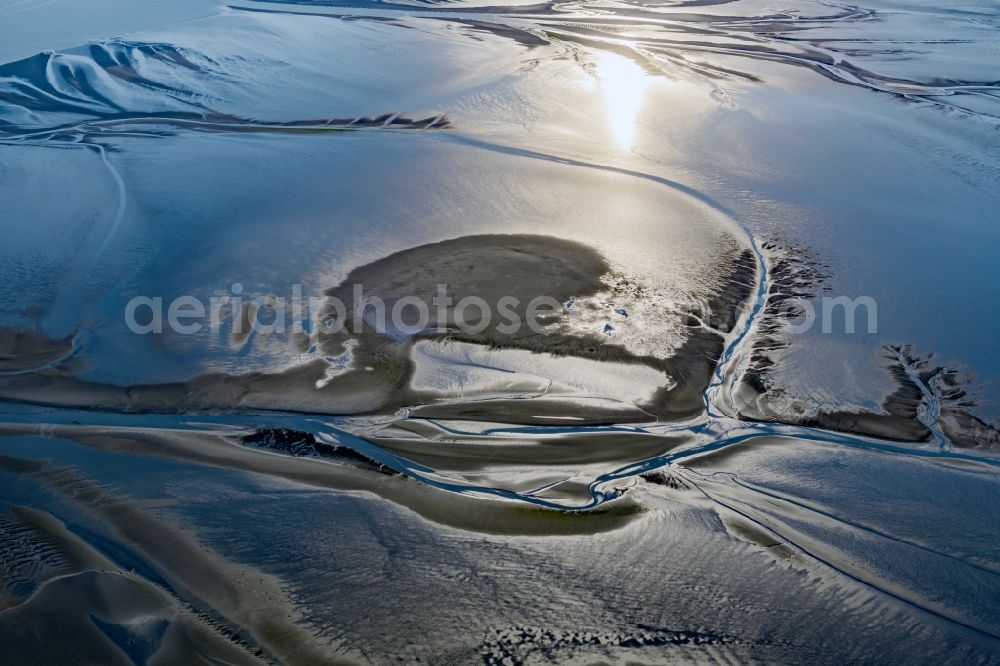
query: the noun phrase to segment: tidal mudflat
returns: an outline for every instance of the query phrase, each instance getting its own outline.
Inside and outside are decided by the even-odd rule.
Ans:
[[[30,2],[0,6],[0,663],[118,664],[995,663],[1000,649],[1000,277],[995,258],[1000,246],[1000,13],[987,1],[929,6],[894,0],[855,5],[805,1],[790,9],[753,0],[656,2],[435,0]]]

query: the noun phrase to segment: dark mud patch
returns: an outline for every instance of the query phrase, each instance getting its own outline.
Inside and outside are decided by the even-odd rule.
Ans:
[[[973,410],[979,405],[972,376],[957,369],[937,363],[933,354],[919,355],[911,345],[892,345],[886,347],[886,357],[890,362],[890,368],[899,388],[886,402],[886,410],[892,409],[918,421],[943,448],[953,446],[961,448],[1000,450],[1000,427],[974,415]]]
[[[637,302],[649,296],[643,285],[617,274],[597,250],[581,243],[542,235],[476,235],[447,240],[401,251],[357,268],[326,294],[344,304],[344,309],[321,312],[321,321],[344,319],[340,328],[320,330],[316,345],[322,356],[350,358],[336,373],[321,357],[278,373],[206,374],[187,382],[123,387],[83,382],[56,363],[73,349],[71,340],[52,341],[31,332],[0,330],[0,363],[19,372],[0,372],[0,398],[36,403],[135,412],[180,412],[273,410],[336,415],[390,413],[406,406],[414,418],[478,421],[530,426],[589,426],[692,418],[704,410],[704,393],[723,354],[726,338],[746,308],[757,282],[756,259],[750,250],[733,247],[723,253],[715,272],[716,286],[700,308],[679,313],[688,328],[682,343],[669,354],[639,353],[614,337],[572,328],[572,305],[597,294],[626,293]],[[901,441],[938,440],[942,447],[1000,449],[1000,428],[974,415],[976,400],[961,373],[916,356],[908,346],[886,347],[887,366],[896,386],[877,413],[828,408],[817,413],[795,414],[777,407],[784,392],[772,374],[788,344],[788,325],[803,314],[800,303],[826,290],[827,267],[800,248],[765,244],[769,268],[766,300],[754,326],[749,362],[733,393],[742,419],[776,421]],[[469,343],[494,350],[507,349],[611,363],[642,365],[662,373],[663,381],[648,400],[634,404],[551,395],[455,401],[454,396],[411,388],[415,365],[411,353],[414,341],[430,339]],[[404,298],[422,302],[431,316],[426,328],[400,331],[370,315],[365,302],[356,302],[355,285],[362,285],[365,298],[378,297],[388,312]],[[292,455],[346,459],[347,451],[318,442],[271,432],[255,443]],[[514,299],[508,311],[522,325],[505,330],[509,318],[486,316],[505,298]],[[468,298],[482,299],[487,309],[466,308],[462,315],[454,305]],[[529,313],[530,304],[543,295],[554,305]],[[444,285],[451,305],[439,307],[439,285]],[[542,329],[524,324],[533,315]]]
[[[723,273],[717,289],[707,301],[704,312],[692,311],[687,314],[688,337],[670,361],[669,373],[675,382],[674,386],[660,389],[647,409],[663,418],[687,418],[701,413],[704,408],[704,393],[724,353],[726,337],[734,328],[742,312],[753,293],[757,278],[757,263],[751,250],[743,250],[720,269]]]
[[[929,429],[916,417],[922,394],[899,365],[890,366],[890,371],[897,384],[897,389],[883,401],[882,413],[841,410],[833,408],[806,415],[795,414],[776,406],[786,391],[776,379],[774,371],[782,362],[782,354],[791,346],[790,327],[807,314],[802,305],[828,290],[829,267],[818,260],[807,248],[768,242],[762,244],[769,265],[766,301],[755,325],[749,362],[734,390],[740,417],[758,421],[777,421],[902,441],[922,441],[930,436]]]
[[[314,458],[342,462],[389,475],[396,475],[397,471],[370,458],[348,447],[327,443],[319,440],[311,433],[282,428],[270,428],[256,431],[241,438],[241,443],[245,446],[296,457]]]
[[[430,332],[418,332],[414,337],[438,337],[500,349],[514,349],[607,362],[646,365],[664,373],[665,383],[648,404],[635,405],[640,410],[662,419],[691,417],[703,410],[702,394],[723,351],[724,335],[732,329],[755,283],[755,262],[749,250],[737,251],[720,264],[717,289],[707,300],[707,314],[693,312],[689,315],[691,326],[686,341],[669,357],[635,352],[605,336],[574,331],[567,325],[573,318],[566,305],[533,315],[529,307],[539,296],[564,305],[605,291],[613,274],[610,266],[597,250],[577,242],[546,236],[520,235],[483,235],[464,237],[405,250],[352,271],[340,285],[327,292],[353,312],[358,307],[352,285],[364,284],[365,294],[377,296],[389,305],[408,297],[420,299],[431,313]],[[456,309],[436,310],[433,301],[438,285],[448,285],[448,295],[456,304],[467,298],[478,298],[493,306],[508,298],[517,299],[509,311],[522,325],[507,331],[504,320],[463,316],[460,323]],[[350,334],[344,331],[320,339],[326,354],[344,353]],[[385,337],[372,327],[370,334],[359,336],[357,350],[368,355],[375,346],[385,346]],[[614,289],[630,288],[641,295],[642,287],[623,279],[613,280]],[[574,409],[567,412],[591,422],[594,418]],[[545,330],[524,324],[533,317]],[[335,317],[337,313],[329,311],[320,318]],[[496,404],[502,413],[510,404]],[[414,395],[411,404],[419,404],[420,396]],[[489,409],[483,403],[469,409]],[[509,415],[500,413],[495,421]]]
[[[769,390],[770,370],[776,364],[776,356],[791,344],[787,335],[787,325],[807,314],[801,305],[802,301],[814,298],[821,292],[828,289],[825,282],[829,276],[829,267],[823,264],[804,248],[796,246],[781,246],[774,242],[766,242],[761,244],[761,250],[766,253],[769,265],[768,274],[769,283],[765,304],[756,324],[750,362],[741,379],[743,383],[759,393],[764,393]]]
[[[662,469],[641,474],[640,477],[647,482],[652,484],[679,491],[690,490],[691,486],[680,476],[666,469]]]
[[[520,45],[530,49],[550,45],[549,41],[529,30],[504,24],[471,19],[457,19],[451,18],[450,22],[465,26],[472,32],[484,33],[509,39]]]
[[[643,286],[616,274],[600,252],[582,243],[542,235],[476,235],[456,238],[404,250],[352,270],[342,283],[326,293],[345,307],[323,310],[318,320],[329,323],[318,332],[315,344],[320,356],[349,359],[343,368],[335,369],[321,357],[276,373],[206,374],[185,382],[149,385],[119,386],[84,382],[57,369],[15,377],[0,377],[0,397],[28,402],[136,412],[148,411],[175,412],[270,410],[347,415],[390,412],[406,406],[424,410],[423,416],[547,424],[557,419],[572,419],[585,424],[690,418],[703,411],[702,395],[722,354],[725,336],[733,328],[756,282],[756,264],[750,250],[731,248],[722,254],[714,277],[717,287],[705,300],[706,308],[679,314],[689,324],[683,343],[671,353],[638,352],[600,332],[573,329],[570,303],[612,290],[626,290],[639,300],[647,293]],[[663,383],[646,403],[597,410],[588,403],[553,399],[535,402],[495,401],[463,406],[441,406],[449,397],[410,388],[415,366],[411,353],[413,342],[424,339],[451,340],[479,345],[495,350],[509,349],[613,363],[645,365],[663,374]],[[431,316],[427,326],[417,330],[395,330],[387,315],[404,298],[422,302]],[[364,298],[378,297],[384,305],[382,319],[355,295],[355,285],[362,285]],[[434,302],[443,284],[452,305],[442,308]],[[487,306],[459,309],[454,305],[472,297]],[[549,299],[537,307],[538,297]]]
[[[630,630],[621,631],[595,630],[570,630],[528,626],[519,626],[492,630],[479,650],[483,663],[492,666],[532,663],[539,659],[555,662],[578,658],[578,653],[613,655],[620,658],[622,654],[648,648],[720,646],[733,645],[741,642],[734,638],[723,634],[686,630],[670,630],[643,625],[639,625]],[[602,663],[589,660],[585,663]]]
[[[5,327],[0,327],[0,375],[28,372],[54,364],[72,354],[74,347],[74,338],[52,339],[38,331]]]
[[[774,376],[774,369],[780,365],[782,353],[790,346],[789,326],[806,314],[801,304],[829,291],[829,268],[802,247],[764,243],[761,248],[767,253],[770,266],[767,300],[755,328],[750,360],[734,392],[742,418],[759,421],[776,421],[898,441],[936,441],[945,449],[952,445],[963,448],[1000,449],[1000,428],[974,415],[971,411],[977,406],[970,378],[958,370],[934,363],[933,356],[918,356],[910,345],[887,345],[882,349],[887,369],[896,388],[881,401],[881,411],[856,411],[832,408],[808,415],[798,415],[776,408],[776,400],[786,392]]]

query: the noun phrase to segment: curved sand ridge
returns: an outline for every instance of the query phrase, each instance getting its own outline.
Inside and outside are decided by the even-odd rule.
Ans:
[[[227,74],[211,56],[168,44],[112,39],[57,53],[48,52],[0,65],[0,138],[11,140],[78,140],[89,135],[113,136],[117,134],[154,136],[175,130],[215,132],[279,132],[314,133],[371,129],[417,130],[449,128],[450,123],[442,114],[415,119],[399,113],[386,113],[371,117],[292,119],[258,119],[230,111],[212,108],[211,86]]]

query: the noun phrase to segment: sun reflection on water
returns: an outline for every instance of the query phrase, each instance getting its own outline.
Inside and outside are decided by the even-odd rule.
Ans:
[[[615,53],[606,52],[599,55],[596,64],[596,71],[606,101],[610,133],[616,144],[623,149],[630,149],[634,143],[637,119],[643,105],[650,82],[650,76],[633,60]]]

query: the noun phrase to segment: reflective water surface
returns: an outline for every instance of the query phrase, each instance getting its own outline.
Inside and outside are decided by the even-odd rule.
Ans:
[[[991,662],[1000,642],[1000,412],[996,249],[1000,248],[999,16],[991,3],[803,2],[790,9],[752,0],[653,2],[342,1],[122,3],[31,0],[0,6],[0,539],[0,654],[4,663],[390,663]],[[125,317],[131,299],[336,297],[355,307],[355,284],[391,305],[445,285],[452,296],[485,298],[555,299],[544,331],[460,330],[457,309],[437,311],[425,328],[365,326],[346,333],[241,331],[238,321],[259,312],[232,305],[217,327],[136,334]]]

